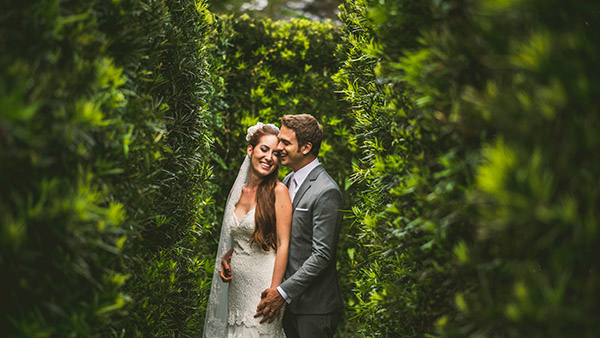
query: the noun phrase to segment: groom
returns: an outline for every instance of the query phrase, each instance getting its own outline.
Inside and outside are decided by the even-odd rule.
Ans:
[[[326,172],[317,159],[323,135],[322,128],[315,118],[307,114],[285,115],[282,119],[278,148],[282,164],[294,170],[283,181],[288,187],[293,204],[293,211],[288,262],[284,281],[278,288],[271,288],[264,291],[255,316],[264,316],[261,322],[273,320],[279,313],[284,303],[288,303],[283,319],[283,325],[287,338],[332,337],[343,307],[343,303],[338,283],[336,264],[336,248],[342,216],[342,196],[337,184]]]

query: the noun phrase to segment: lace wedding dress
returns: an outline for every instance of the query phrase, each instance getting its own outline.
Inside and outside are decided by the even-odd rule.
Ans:
[[[261,299],[261,292],[270,286],[276,256],[274,250],[265,251],[256,244],[250,245],[249,239],[254,229],[254,209],[238,221],[234,213],[232,221],[235,225],[230,229],[234,245],[234,250],[231,260],[232,281],[230,282],[228,298],[229,307],[228,326],[228,337],[235,338],[284,337],[281,322],[281,318],[270,323],[266,322],[260,325],[260,318],[254,318],[257,306]]]
[[[280,318],[275,320],[271,323],[266,322],[260,325],[260,318],[254,318],[257,306],[260,301],[261,292],[270,287],[275,259],[275,251],[271,250],[267,252],[255,244],[250,245],[249,239],[254,229],[254,209],[239,219],[235,215],[234,211],[241,194],[241,187],[247,181],[249,166],[249,160],[247,156],[241,167],[227,202],[221,232],[207,309],[203,337],[210,338],[285,338],[281,323],[282,311]],[[221,258],[233,244],[234,250],[231,260],[232,279],[230,283],[223,283],[219,276]]]

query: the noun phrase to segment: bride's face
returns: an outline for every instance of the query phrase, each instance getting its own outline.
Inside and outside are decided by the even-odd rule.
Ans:
[[[255,147],[248,145],[247,152],[251,159],[251,165],[254,172],[263,177],[268,175],[274,171],[279,164],[279,160],[277,148],[278,140],[277,136],[268,134],[261,137]]]

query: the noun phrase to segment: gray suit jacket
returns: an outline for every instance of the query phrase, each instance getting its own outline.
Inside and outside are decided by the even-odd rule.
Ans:
[[[285,310],[297,314],[325,314],[339,310],[344,306],[339,286],[336,265],[336,245],[338,240],[342,216],[342,198],[340,190],[335,182],[325,171],[321,165],[313,169],[298,190],[294,198],[288,262],[284,281],[280,286],[292,301]],[[288,186],[289,175],[282,182]]]

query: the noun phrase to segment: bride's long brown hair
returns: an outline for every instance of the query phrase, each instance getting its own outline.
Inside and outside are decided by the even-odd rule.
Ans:
[[[250,243],[256,243],[261,246],[263,250],[268,251],[272,248],[276,251],[276,225],[275,196],[274,189],[278,181],[278,173],[279,165],[269,175],[265,176],[257,188],[256,197],[255,222],[255,227],[250,239]],[[253,149],[257,146],[261,138],[265,135],[278,135],[279,131],[271,126],[264,125],[254,133],[249,142]]]

